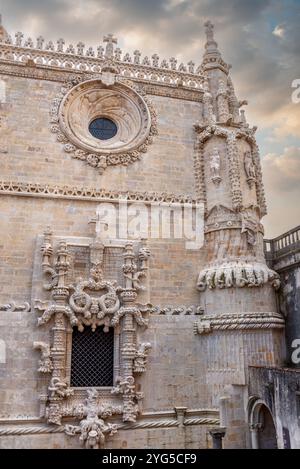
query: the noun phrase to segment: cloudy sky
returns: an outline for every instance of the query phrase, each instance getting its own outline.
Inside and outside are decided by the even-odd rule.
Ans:
[[[257,135],[261,150],[269,214],[264,220],[267,237],[276,236],[300,223],[300,103],[292,103],[292,82],[300,77],[300,0],[109,0],[1,0],[0,7],[4,25],[10,34],[20,31],[34,38],[41,34],[48,40],[62,37],[67,41],[76,44],[81,39],[87,46],[100,44],[104,33],[113,32],[119,39],[119,46],[130,53],[137,48],[145,55],[151,55],[156,52],[162,58],[176,57],[186,63],[191,59],[198,64],[202,59],[204,41],[203,22],[210,18],[215,24],[216,37],[224,59],[233,65],[232,75],[239,98],[248,99],[247,116],[251,125],[258,125],[259,129]]]

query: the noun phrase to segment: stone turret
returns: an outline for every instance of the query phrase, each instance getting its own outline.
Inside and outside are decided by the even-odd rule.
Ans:
[[[266,214],[266,208],[258,147],[255,138],[256,127],[250,128],[239,109],[246,101],[237,101],[232,81],[229,75],[229,68],[222,59],[213,35],[213,24],[206,22],[207,43],[202,66],[204,73],[204,83],[203,112],[202,119],[194,125],[197,133],[197,148],[199,160],[199,170],[202,174],[202,185],[199,196],[204,201],[205,211],[206,266],[200,273],[198,283],[199,291],[207,291],[205,309],[216,311],[218,301],[214,292],[222,292],[220,307],[224,312],[223,296],[228,289],[235,291],[244,287],[270,287],[270,299],[275,297],[272,289],[280,286],[276,273],[267,268],[263,253],[263,227],[259,220]],[[256,297],[255,288],[252,295]],[[232,304],[229,309],[232,313]],[[212,301],[207,300],[212,296]]]
[[[196,333],[205,334],[208,349],[215,350],[213,359],[209,353],[207,360],[208,369],[229,371],[223,384],[238,385],[245,385],[247,381],[248,365],[275,365],[282,362],[282,330],[285,322],[277,312],[275,290],[281,285],[277,274],[266,266],[263,250],[263,227],[260,220],[266,213],[266,209],[259,153],[255,137],[256,127],[250,128],[239,108],[247,102],[238,100],[229,73],[230,67],[223,61],[213,34],[213,25],[208,21],[205,25],[207,38],[202,66],[204,78],[203,113],[201,118],[195,125],[196,135],[196,148],[198,161],[196,178],[199,183],[199,197],[205,204],[205,226],[204,263],[201,267],[198,279],[198,288],[200,292],[200,306],[204,311],[204,315],[196,326]]]

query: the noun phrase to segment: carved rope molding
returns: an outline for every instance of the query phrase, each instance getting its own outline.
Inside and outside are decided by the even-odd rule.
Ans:
[[[281,329],[285,327],[285,323],[283,317],[279,314],[272,312],[255,312],[251,313],[233,313],[213,315],[205,315],[198,321],[194,323],[194,333],[199,335],[208,334],[218,330],[222,331],[229,330],[238,330],[261,329]]]
[[[10,427],[4,428],[0,428],[0,436],[9,435],[39,434],[65,433],[65,426],[51,427],[45,425],[45,426],[28,427],[14,428]],[[129,425],[121,424],[116,426],[118,430],[135,430],[140,429],[163,428],[167,428],[176,427],[179,425],[177,420],[162,420],[160,421],[142,422]],[[219,425],[221,421],[217,418],[192,418],[184,420],[184,426],[197,425]]]
[[[125,199],[132,202],[139,201],[147,203],[192,203],[196,204],[198,200],[189,195],[183,195],[170,193],[150,192],[116,191],[105,189],[90,188],[52,184],[42,184],[33,182],[11,181],[0,181],[0,194],[7,195],[26,196],[44,198],[60,198],[68,200],[83,200],[99,202],[118,202],[120,198]]]
[[[179,418],[174,418],[174,412],[164,412],[167,416],[159,418],[159,416],[154,413],[142,414],[138,421],[134,423],[117,423],[116,425],[118,430],[135,430],[144,429],[167,428],[178,427],[181,423],[185,426],[210,425],[220,425],[219,413],[217,410],[205,409],[196,409],[184,412],[182,423]],[[8,435],[44,434],[65,433],[66,429],[64,425],[57,426],[43,425],[29,425],[25,426],[20,420],[19,426],[9,424],[0,426],[0,436]]]

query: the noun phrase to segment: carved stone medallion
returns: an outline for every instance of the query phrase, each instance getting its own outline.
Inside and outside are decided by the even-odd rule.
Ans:
[[[156,115],[151,105],[141,91],[137,92],[134,88],[116,79],[114,74],[110,73],[111,79],[107,81],[107,76],[102,73],[99,78],[87,80],[76,84],[72,83],[66,84],[53,102],[51,112],[52,132],[57,133],[57,140],[64,144],[64,150],[77,159],[85,160],[88,164],[96,168],[102,173],[105,168],[110,165],[127,165],[139,159],[142,153],[147,151],[148,144],[152,143],[152,136],[156,134]],[[90,131],[90,124],[96,119],[107,119],[113,122],[117,129],[115,135],[107,139],[101,139],[94,136]]]

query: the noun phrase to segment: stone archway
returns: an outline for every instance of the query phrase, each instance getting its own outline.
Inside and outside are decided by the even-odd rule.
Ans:
[[[274,449],[278,448],[277,443],[277,436],[276,429],[271,411],[265,403],[260,400],[256,400],[251,410],[250,415],[250,421],[251,443],[252,449]]]

